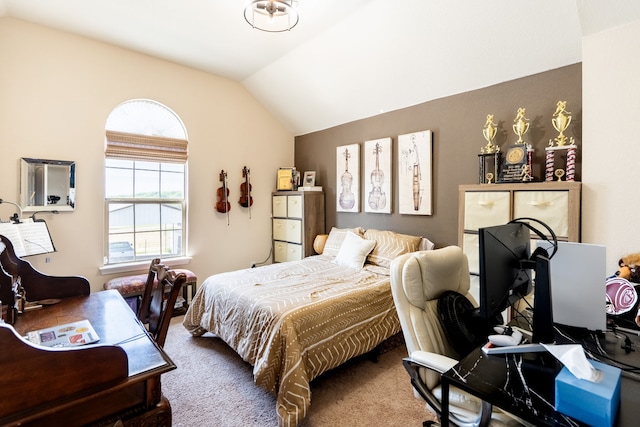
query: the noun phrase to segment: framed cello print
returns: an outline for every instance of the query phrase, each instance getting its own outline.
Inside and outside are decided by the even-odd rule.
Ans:
[[[336,212],[360,212],[360,184],[359,180],[360,156],[360,144],[352,144],[337,147],[336,152],[336,177],[337,181],[336,204]]]
[[[398,176],[399,214],[424,215],[432,215],[432,134],[430,130],[422,131],[398,136]]]
[[[392,141],[390,137],[375,140],[365,141],[364,145],[365,155],[365,169],[364,173],[365,191],[365,212],[378,213],[391,213],[392,198],[391,173],[391,159]]]

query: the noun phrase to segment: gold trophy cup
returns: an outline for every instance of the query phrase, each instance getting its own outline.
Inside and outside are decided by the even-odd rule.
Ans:
[[[485,126],[483,128],[483,135],[487,143],[481,150],[481,154],[491,154],[495,152],[497,148],[493,141],[497,133],[497,126],[494,122],[494,117],[492,114],[488,114],[486,120]]]
[[[517,111],[517,115],[514,121],[513,127],[514,133],[519,137],[515,144],[524,145],[525,143],[523,137],[529,129],[529,123],[525,116],[526,109],[521,107]]]
[[[555,139],[557,146],[563,146],[567,143],[567,138],[564,134],[564,132],[568,127],[572,120],[571,113],[566,111],[566,101],[558,101],[556,110],[553,115],[552,122],[554,128],[560,133]]]

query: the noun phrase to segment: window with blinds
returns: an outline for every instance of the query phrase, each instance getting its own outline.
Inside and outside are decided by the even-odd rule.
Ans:
[[[185,129],[179,117],[164,105],[150,100],[130,100],[116,107],[107,120],[105,138],[105,212],[106,226],[105,265],[135,262],[159,257],[164,259],[186,255],[186,183],[185,179],[188,143]]]

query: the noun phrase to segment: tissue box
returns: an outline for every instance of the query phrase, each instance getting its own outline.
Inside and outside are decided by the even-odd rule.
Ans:
[[[603,378],[598,382],[592,382],[576,378],[565,366],[555,378],[555,410],[595,427],[611,427],[615,420],[620,403],[621,369],[595,361],[590,361],[596,369],[603,372]]]

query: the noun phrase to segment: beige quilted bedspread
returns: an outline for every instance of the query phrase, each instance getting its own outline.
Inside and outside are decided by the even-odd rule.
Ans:
[[[296,262],[284,263],[214,275],[205,280],[190,305],[183,324],[193,335],[198,336],[208,331],[220,337],[246,361],[252,364],[255,383],[277,394],[277,410],[281,426],[297,426],[305,416],[311,401],[310,381],[322,373],[374,348],[385,339],[401,331],[390,289],[388,269],[368,265],[360,271],[333,264],[330,257],[319,255]]]

